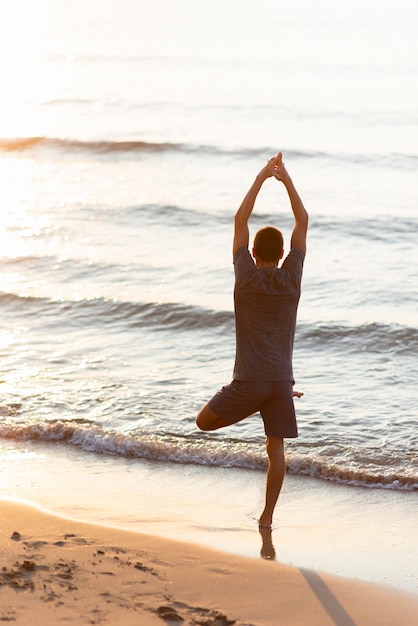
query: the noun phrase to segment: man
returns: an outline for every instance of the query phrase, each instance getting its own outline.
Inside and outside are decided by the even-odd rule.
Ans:
[[[258,520],[260,527],[270,528],[285,473],[284,439],[298,436],[293,396],[302,396],[301,392],[293,392],[294,381],[292,363],[293,345],[308,227],[308,215],[279,154],[271,158],[259,173],[235,215],[234,223],[233,251],[235,275],[234,302],[235,306],[236,356],[232,383],[224,387],[201,409],[196,418],[197,426],[204,431],[211,431],[233,424],[259,411],[264,421],[268,466],[266,484],[265,506]],[[248,221],[253,210],[256,198],[264,182],[273,176],[284,184],[289,197],[294,218],[294,226],[291,237],[291,250],[279,269],[279,262],[283,255],[283,235],[277,228],[270,226],[261,229],[256,233],[251,257],[248,249],[249,243]]]

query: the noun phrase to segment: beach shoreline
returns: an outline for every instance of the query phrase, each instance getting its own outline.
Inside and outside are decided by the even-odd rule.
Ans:
[[[417,614],[418,596],[374,584],[340,578],[312,570],[275,564],[265,560],[233,555],[189,543],[63,518],[19,501],[2,499],[0,510],[0,552],[2,563],[0,594],[1,600],[0,619],[18,624],[51,625],[61,621],[77,624],[132,624],[132,620],[145,626],[179,623],[190,624],[251,626],[302,625],[308,622],[313,626],[339,625],[374,626],[394,625],[410,626]]]
[[[260,560],[266,556],[278,564],[326,572],[331,575],[385,585],[400,591],[418,593],[418,565],[411,556],[418,549],[412,521],[416,513],[418,493],[350,487],[301,476],[287,475],[277,509],[271,535],[260,534],[256,520],[263,502],[265,477],[263,472],[225,468],[162,463],[84,453],[68,446],[35,442],[2,442],[0,458],[0,497],[19,499],[71,520],[96,523],[106,527],[177,540],[235,555]]]

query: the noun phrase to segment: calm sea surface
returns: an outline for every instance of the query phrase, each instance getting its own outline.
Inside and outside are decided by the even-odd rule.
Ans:
[[[194,414],[231,375],[234,360],[233,275],[231,248],[233,216],[256,173],[279,149],[312,218],[294,353],[295,386],[306,394],[297,403],[300,437],[287,443],[289,471],[356,485],[407,490],[418,489],[418,296],[417,209],[418,187],[418,44],[414,2],[403,0],[396,3],[355,1],[346,6],[328,0],[260,1],[241,3],[152,0],[75,0],[68,4],[46,0],[17,1],[7,6],[7,30],[0,44],[3,87],[0,103],[0,436],[6,444],[33,439],[79,447],[88,459],[92,452],[172,462],[265,469],[263,423],[258,415],[222,432],[203,434],[195,429]],[[253,231],[268,222],[279,226],[288,242],[293,222],[285,189],[272,179],[261,191],[251,222]]]

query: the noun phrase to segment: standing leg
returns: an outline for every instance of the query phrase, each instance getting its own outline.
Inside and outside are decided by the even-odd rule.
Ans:
[[[265,507],[259,519],[260,526],[266,527],[270,527],[272,523],[274,509],[276,505],[281,489],[285,473],[284,443],[282,438],[274,437],[266,437],[266,447],[269,463],[267,473],[266,484]]]

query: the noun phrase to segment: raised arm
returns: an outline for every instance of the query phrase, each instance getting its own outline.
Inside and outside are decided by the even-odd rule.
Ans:
[[[291,237],[291,248],[297,247],[306,252],[306,241],[309,217],[300,197],[282,161],[275,167],[274,174],[275,178],[283,183],[287,191],[290,200],[295,222]]]
[[[271,158],[258,174],[236,213],[234,219],[233,254],[241,247],[249,245],[249,235],[248,220],[253,210],[256,198],[264,182],[268,178],[276,175],[277,168],[282,164],[282,156],[280,152],[276,157]]]

